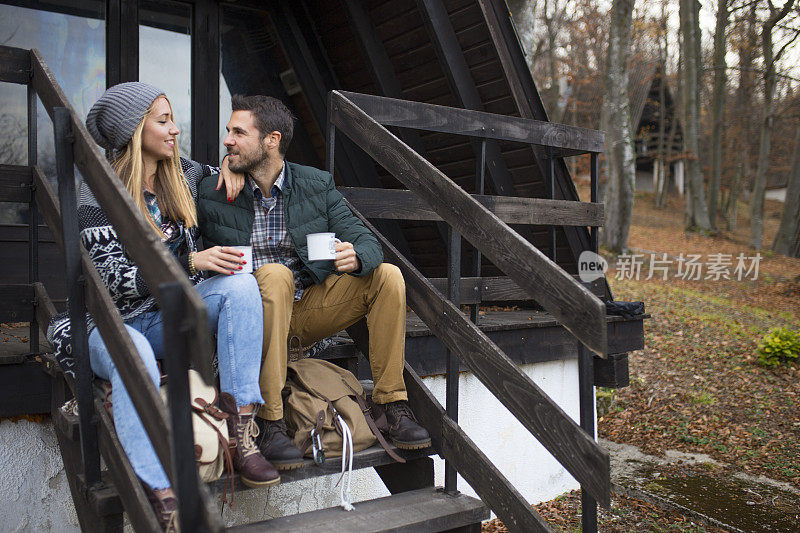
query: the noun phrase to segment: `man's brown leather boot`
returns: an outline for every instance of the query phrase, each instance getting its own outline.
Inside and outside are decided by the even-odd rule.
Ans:
[[[241,479],[244,484],[251,487],[260,487],[274,485],[280,482],[279,472],[261,454],[256,445],[256,439],[259,430],[254,420],[255,411],[245,414],[240,414],[234,398],[228,393],[222,393],[220,397],[220,409],[229,415],[227,420],[229,435],[236,443],[236,448],[233,460],[234,467],[240,474]]]
[[[388,434],[391,440],[398,448],[405,449],[420,449],[428,447],[432,444],[428,431],[418,423],[414,415],[406,401],[395,401],[382,406],[385,412],[388,426]]]
[[[288,437],[286,424],[283,419],[274,421],[266,420],[256,417],[256,422],[259,428],[260,436],[258,440],[258,446],[263,456],[275,466],[279,470],[290,470],[302,467],[305,464],[302,453],[294,444],[292,440]]]

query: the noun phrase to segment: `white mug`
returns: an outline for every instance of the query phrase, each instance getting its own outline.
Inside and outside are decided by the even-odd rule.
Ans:
[[[232,270],[236,274],[253,273],[253,250],[252,246],[229,246],[228,248],[236,250],[244,254],[242,258],[247,262],[242,265],[242,270]]]
[[[336,253],[335,247],[336,243],[341,241],[335,237],[335,233],[328,232],[322,233],[307,234],[307,240],[308,256],[310,261],[325,260],[331,260],[335,259]]]

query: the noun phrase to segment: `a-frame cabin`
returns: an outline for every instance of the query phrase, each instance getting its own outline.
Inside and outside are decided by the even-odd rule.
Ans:
[[[612,297],[603,278],[584,283],[578,275],[581,253],[595,251],[603,207],[596,203],[597,157],[603,149],[603,133],[548,123],[504,1],[492,0],[232,2],[107,0],[95,2],[18,1],[3,7],[21,16],[43,13],[105,21],[105,85],[153,76],[147,65],[165,60],[152,54],[152,41],[176,34],[185,36],[192,158],[215,165],[227,93],[266,93],[283,99],[299,118],[288,159],[331,169],[354,209],[374,224],[389,260],[402,268],[408,289],[407,383],[413,407],[434,438],[434,449],[407,455],[407,465],[394,465],[382,450],[366,450],[356,458],[355,468],[374,467],[392,496],[357,505],[355,515],[334,508],[245,525],[246,530],[308,528],[323,523],[342,531],[368,524],[376,531],[400,526],[420,531],[477,531],[489,508],[514,531],[548,530],[511,480],[514,468],[491,463],[489,445],[476,445],[470,401],[481,402],[483,397],[463,398],[459,425],[458,385],[474,379],[522,424],[584,489],[584,529],[596,529],[594,501],[608,505],[610,485],[608,455],[594,443],[593,386],[626,386],[628,352],[643,347],[642,317],[606,317],[601,298]],[[54,187],[36,165],[46,165],[37,134],[48,118],[41,113],[37,127],[36,100],[63,128],[50,148],[57,155],[59,183],[69,183],[72,158],[111,218],[130,228],[122,238],[152,287],[164,287],[158,296],[165,315],[184,305],[186,323],[173,345],[189,347],[180,364],[208,365],[201,314],[173,260],[137,237],[138,213],[126,212],[110,169],[83,129],[79,97],[59,87],[59,62],[27,49],[44,47],[11,40],[0,51],[0,81],[28,86],[29,153],[27,163],[2,166],[2,201],[29,205],[28,220],[39,211],[48,228],[25,224],[0,226],[0,240],[28,241],[9,248],[7,266],[0,321],[31,321],[30,347],[0,367],[3,416],[51,411],[81,528],[115,530],[121,527],[123,508],[136,530],[148,530],[154,520],[100,404],[93,415],[91,377],[64,378],[38,332],[55,309],[51,302],[79,290],[75,236],[60,233],[70,215],[69,194]],[[176,466],[171,478],[181,497],[185,531],[224,529],[205,486],[199,486],[189,467]],[[164,464],[191,447],[191,435],[169,435],[168,411],[152,403],[155,393],[143,385],[140,402],[153,408],[143,421]],[[86,271],[87,305],[105,336],[120,337],[120,358],[131,357],[97,277]],[[366,376],[364,329],[357,323],[324,355]],[[589,153],[593,168],[592,198],[579,199],[563,158]],[[570,392],[555,402],[532,378],[537,364],[562,362],[563,384]],[[38,262],[46,254],[60,258],[61,249],[74,259],[65,286],[37,282],[58,277],[63,261]],[[445,459],[444,492],[434,492],[433,453]],[[333,472],[332,463],[322,468],[310,464],[284,483]],[[448,374],[443,408],[429,389],[440,374]],[[84,408],[72,419],[58,409],[73,393]],[[457,486],[481,500],[456,493],[456,471],[470,484]],[[172,421],[186,415],[186,406],[172,405]],[[522,464],[539,461],[516,448]],[[100,481],[100,453],[108,469]],[[49,233],[52,241],[40,243],[39,233]],[[465,316],[458,304],[471,306]]]

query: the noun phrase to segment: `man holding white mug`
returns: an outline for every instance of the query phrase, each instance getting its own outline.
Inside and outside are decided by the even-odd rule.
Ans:
[[[216,191],[217,177],[207,178],[198,185],[198,218],[205,245],[253,245],[253,270],[261,291],[264,313],[264,335],[260,384],[265,402],[256,416],[262,433],[259,445],[262,454],[279,470],[302,466],[302,455],[286,434],[281,393],[285,384],[289,338],[297,337],[302,346],[308,346],[349,326],[366,316],[370,335],[369,355],[375,387],[372,401],[385,407],[391,440],[400,448],[413,449],[430,446],[430,435],[417,422],[406,401],[407,395],[403,379],[406,307],[404,282],[398,267],[383,262],[382,249],[375,236],[350,212],[328,172],[284,161],[293,132],[294,116],[279,100],[265,96],[234,96],[226,140],[229,169],[248,175],[243,191],[234,199],[226,198],[224,192]],[[309,257],[309,242],[322,255]],[[327,249],[333,243],[333,255]]]

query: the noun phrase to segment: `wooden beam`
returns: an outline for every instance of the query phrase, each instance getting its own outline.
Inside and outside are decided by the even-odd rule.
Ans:
[[[510,228],[426,160],[417,154],[339,93],[333,92],[333,119],[335,126],[356,142],[380,164],[418,195],[425,199],[434,210],[458,232],[522,287],[584,344],[598,355],[605,356],[607,347],[604,304],[530,243]]]
[[[232,29],[222,32],[221,38],[222,52],[222,71],[231,94],[265,94],[280,99],[296,116],[300,116],[282,82],[278,65],[274,57],[259,50],[249,50],[248,45],[255,40],[266,39],[271,30],[269,26],[267,17],[263,14],[258,15],[249,10],[240,12],[237,10],[225,8],[225,25],[233,25]],[[287,159],[302,164],[322,168],[322,163],[304,125],[298,121],[295,125]]]
[[[548,121],[547,115],[521,48],[505,2],[501,0],[478,0],[493,42],[520,116],[527,118]],[[556,198],[568,200],[579,200],[577,190],[564,161],[558,158],[554,163],[554,179],[556,186]],[[580,228],[568,228],[563,228],[575,262],[584,250],[591,250],[591,245],[588,230]],[[542,176],[547,176],[546,168],[549,164],[545,150],[533,144],[531,147]],[[610,290],[607,286],[607,293],[610,297]]]
[[[192,7],[191,58],[191,69],[192,159],[215,166],[219,159],[219,103],[220,37],[219,25],[220,19],[220,4],[214,0],[195,0]]]
[[[32,179],[30,167],[26,166],[0,164],[0,202],[22,203],[26,203],[30,202],[31,196],[31,189]]]
[[[37,317],[37,322],[42,329],[46,330],[52,317],[56,314],[56,309],[47,293],[43,283],[37,282],[33,284],[34,293],[36,300],[35,312]]]
[[[348,15],[348,20],[361,50],[374,83],[380,94],[395,99],[403,99],[402,89],[390,59],[373,24],[368,9],[360,0],[341,0]],[[398,132],[399,138],[425,159],[429,159],[424,144],[416,131],[405,129]],[[448,231],[446,225],[441,223],[436,225],[442,246],[446,245],[448,238]]]
[[[269,4],[270,14],[279,41],[297,77],[305,98],[318,129],[324,139],[327,128],[328,113],[327,104],[329,91],[341,87],[319,41],[309,34],[313,33],[312,23],[303,11],[303,6],[285,2],[274,2]],[[376,171],[374,163],[349,140],[341,139],[338,143],[339,151],[335,159],[337,172],[345,185],[381,188],[383,185]],[[408,242],[399,225],[394,221],[381,221],[378,226],[399,248],[404,255],[411,256],[411,252]],[[298,12],[302,19],[298,19]]]
[[[175,258],[146,223],[143,215],[99,148],[90,136],[82,120],[78,118],[65,95],[39,53],[33,49],[33,76],[32,83],[48,113],[52,117],[54,107],[67,107],[72,115],[72,132],[74,136],[74,160],[81,173],[109,219],[128,253],[139,268],[156,299],[160,298],[158,288],[162,283],[176,281],[184,287],[190,303],[188,318],[195,333],[192,337],[194,344],[192,351],[194,368],[201,373],[207,382],[213,382],[214,376],[211,366],[211,347],[207,327],[206,308],[202,299],[192,286],[186,274]]]
[[[138,81],[139,77],[139,2],[135,0],[106,0],[106,87],[110,87],[123,82]]]
[[[483,111],[483,104],[465,59],[447,11],[441,0],[416,0],[417,6],[438,59],[453,95],[460,106],[467,109]],[[497,195],[510,196],[517,196],[511,175],[508,170],[497,142],[488,142],[486,148],[486,157],[489,182]],[[477,160],[480,148],[479,144],[473,143]]]
[[[464,316],[456,306],[445,298],[408,260],[401,256],[388,240],[374,229],[367,219],[354,210],[364,224],[376,234],[389,261],[399,267],[406,284],[408,304],[417,315],[446,346],[460,358],[487,388],[592,495],[607,507],[610,500],[610,462],[608,453],[597,445],[573,420],[516,365],[473,323]]]
[[[590,129],[543,121],[431,104],[342,91],[343,95],[360,107],[375,120],[383,125],[418,129],[490,139],[535,144],[555,148],[553,155],[574,155],[592,152],[602,152],[604,148],[604,132]]]
[[[507,224],[555,225],[572,226],[602,226],[604,222],[604,205],[599,203],[580,202],[534,198],[479,195],[471,195],[475,200],[497,216],[502,221]],[[368,218],[410,220],[423,220],[442,221],[441,217],[413,192],[400,189],[377,189],[340,187],[339,191]]]
[[[462,277],[460,291],[460,304],[472,304],[490,301],[517,301],[526,300],[525,290],[509,277]],[[432,285],[439,291],[445,294],[447,290],[447,278],[428,278]],[[604,295],[604,288],[601,283],[593,282],[586,287],[598,297]],[[575,276],[575,282],[580,283],[579,279]]]
[[[406,364],[404,374],[404,378],[408,391],[409,403],[420,422],[430,433],[434,447],[442,457],[453,464],[458,471],[482,499],[497,515],[510,531],[539,531],[548,532],[552,530],[547,522],[531,506],[519,492],[459,426],[446,416],[443,408],[412,369]]]
[[[0,46],[0,82],[23,84],[27,84],[30,80],[31,74],[31,57],[28,50],[19,48],[4,46]]]

